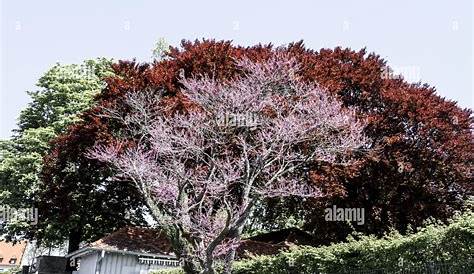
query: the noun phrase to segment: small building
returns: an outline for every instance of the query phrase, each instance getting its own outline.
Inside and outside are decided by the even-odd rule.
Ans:
[[[77,270],[72,274],[146,274],[153,270],[167,268],[175,268],[181,265],[172,251],[170,242],[166,237],[163,232],[155,229],[132,227],[126,227],[115,232],[74,252],[67,255],[69,259],[69,266],[78,266]],[[307,233],[295,228],[292,228],[263,234],[243,240],[237,250],[236,259],[244,259],[256,255],[273,255],[294,245],[310,245],[313,237]]]
[[[23,241],[21,242],[13,243],[4,241],[0,241],[0,272],[4,272],[13,268],[20,268],[22,259],[24,254],[27,243]]]
[[[74,267],[77,263],[77,270],[72,274],[147,274],[151,270],[180,267],[180,264],[171,250],[171,245],[163,233],[157,230],[146,228],[130,227],[126,227],[115,232],[74,252],[67,255],[71,266]]]

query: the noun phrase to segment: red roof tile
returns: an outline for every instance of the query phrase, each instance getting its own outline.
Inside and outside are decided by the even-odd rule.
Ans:
[[[125,227],[91,244],[90,247],[117,251],[125,251],[141,253],[166,254],[172,253],[171,244],[163,232],[155,229],[135,227]]]
[[[11,266],[13,265],[18,266],[22,263],[21,262],[27,243],[26,241],[20,242],[14,244],[9,242],[1,241],[0,242],[0,265],[6,265]],[[10,264],[10,263],[12,259],[16,259],[14,264]]]

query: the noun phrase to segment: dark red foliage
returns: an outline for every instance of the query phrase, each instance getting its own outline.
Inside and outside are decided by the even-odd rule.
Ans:
[[[101,106],[120,105],[123,94],[147,89],[156,90],[165,89],[170,96],[166,102],[172,111],[184,110],[190,107],[180,94],[179,74],[186,76],[208,74],[222,80],[229,79],[240,73],[234,62],[235,58],[246,56],[255,61],[264,60],[277,51],[286,51],[302,64],[301,76],[307,81],[317,82],[329,92],[338,96],[346,106],[356,108],[360,117],[368,122],[366,133],[373,139],[373,151],[360,156],[359,164],[349,168],[334,167],[319,163],[313,165],[312,178],[328,195],[324,200],[307,202],[304,206],[307,220],[306,229],[318,232],[322,239],[330,240],[339,239],[351,231],[344,223],[329,223],[324,221],[323,208],[335,204],[339,207],[364,207],[366,211],[366,224],[355,229],[368,233],[380,233],[391,227],[404,231],[408,225],[419,226],[428,216],[446,220],[455,210],[460,209],[465,195],[472,192],[474,149],[472,127],[474,120],[471,110],[463,110],[454,103],[438,96],[432,87],[408,84],[399,79],[384,79],[385,62],[375,54],[338,48],[333,50],[323,49],[318,52],[306,49],[301,41],[282,48],[275,48],[270,45],[260,45],[246,48],[232,45],[229,41],[206,40],[191,42],[183,41],[181,49],[173,48],[165,60],[150,65],[133,62],[119,62],[113,66],[117,76],[107,79],[108,86],[97,98],[98,106],[83,114],[84,121],[71,127],[68,133],[54,141],[54,150],[45,158],[44,181],[45,193],[43,203],[61,208],[62,214],[71,215],[75,205],[70,205],[68,193],[81,193],[103,184],[104,178],[84,173],[100,174],[104,168],[96,162],[85,158],[84,153],[94,142],[107,142],[120,128],[106,120],[97,118]],[[77,189],[77,175],[86,175],[90,188]],[[67,168],[73,163],[79,170],[72,176]],[[119,217],[110,219],[113,224],[122,222]],[[302,205],[285,203],[290,208]],[[108,183],[107,188],[114,189],[114,185]],[[121,208],[134,205],[132,201]],[[108,206],[109,200],[103,200],[104,205]],[[110,229],[106,226],[100,233]],[[273,214],[278,214],[276,205]]]

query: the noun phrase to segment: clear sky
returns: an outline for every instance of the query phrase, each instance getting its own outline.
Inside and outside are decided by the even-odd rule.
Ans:
[[[391,66],[405,75],[411,81],[422,81],[436,87],[440,95],[456,101],[463,107],[474,109],[473,70],[473,5],[471,0],[418,1],[408,0],[308,1],[288,0],[259,1],[255,0],[211,1],[147,1],[143,0],[125,1],[106,1],[0,0],[1,17],[0,40],[0,138],[7,138],[14,127],[20,110],[27,105],[29,99],[25,91],[34,90],[37,79],[55,63],[79,63],[85,58],[106,57],[150,61],[152,48],[159,37],[164,37],[171,45],[177,45],[181,39],[212,38],[233,40],[235,44],[248,45],[271,42],[279,45],[303,39],[308,47],[315,49],[343,46],[358,49],[365,47],[371,52],[375,52],[385,58]]]

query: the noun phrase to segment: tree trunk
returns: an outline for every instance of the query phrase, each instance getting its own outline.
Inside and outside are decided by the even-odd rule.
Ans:
[[[211,258],[207,258],[205,264],[205,268],[202,273],[205,274],[215,274],[215,271],[213,267],[213,261],[212,256]]]
[[[188,274],[198,274],[202,273],[198,270],[197,264],[196,266],[195,262],[188,260],[185,259],[183,263],[184,263],[182,267],[185,273]]]
[[[232,270],[232,266],[233,262],[235,259],[236,250],[235,249],[231,249],[233,250],[230,250],[228,254],[227,254],[225,259],[223,273],[221,274],[231,274]]]
[[[70,231],[68,238],[68,253],[74,252],[75,251],[79,249],[82,237],[82,231],[79,227],[79,229],[74,229]]]
[[[224,263],[224,267],[223,272],[222,274],[231,274],[232,270],[232,265],[235,259],[236,251],[235,247],[234,249],[233,247],[226,255]],[[237,228],[236,233],[234,236],[238,242],[241,238],[240,234],[241,235],[243,229],[243,225],[242,227]]]

